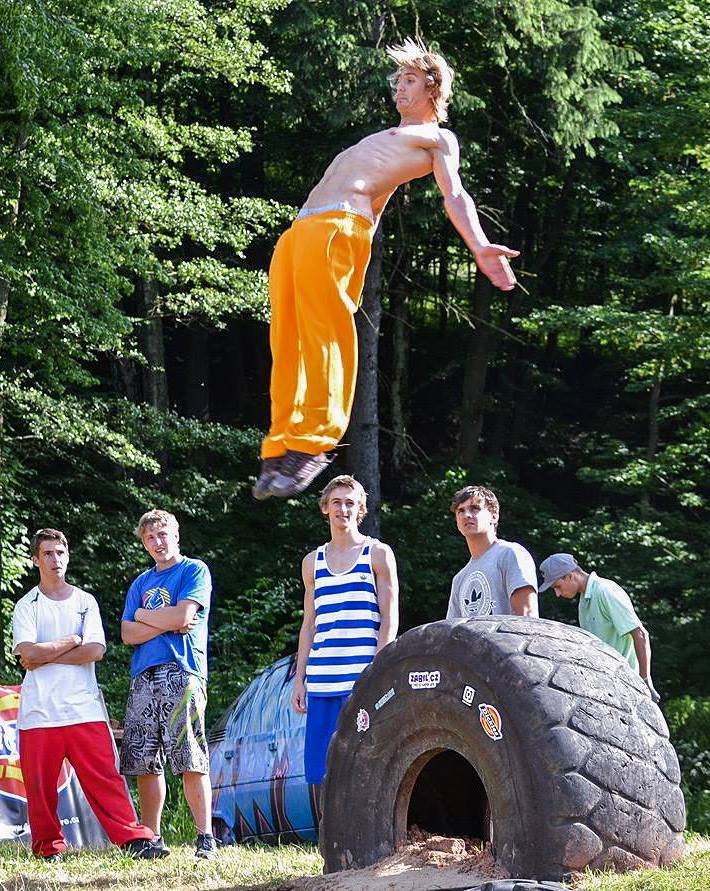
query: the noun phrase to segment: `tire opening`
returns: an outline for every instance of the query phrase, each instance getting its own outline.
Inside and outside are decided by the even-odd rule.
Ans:
[[[395,809],[395,837],[397,846],[406,842],[407,833],[413,826],[436,835],[492,841],[492,826],[489,803],[485,788],[477,772],[467,760],[455,751],[438,749],[424,754],[415,760],[406,774],[399,791]]]

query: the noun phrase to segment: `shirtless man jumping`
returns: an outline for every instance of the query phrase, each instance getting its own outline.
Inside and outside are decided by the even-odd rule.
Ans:
[[[464,190],[459,175],[459,148],[455,134],[438,126],[445,119],[454,73],[442,56],[428,51],[422,43],[408,39],[386,51],[398,67],[392,79],[400,124],[369,136],[337,155],[313,190],[290,228],[279,238],[268,275],[272,313],[270,340],[273,361],[271,377],[271,428],[261,447],[262,469],[253,491],[254,498],[290,497],[303,491],[330,461],[325,454],[334,449],[347,428],[353,401],[357,369],[357,336],[353,317],[359,305],[374,232],[385,206],[398,185],[432,173],[444,198],[444,209],[474,257],[478,268],[501,290],[512,290],[517,282],[507,260],[520,252],[489,242],[481,226],[472,197]]]

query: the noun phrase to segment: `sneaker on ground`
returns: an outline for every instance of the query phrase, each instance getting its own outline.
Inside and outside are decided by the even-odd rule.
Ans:
[[[155,848],[160,851],[160,856],[164,857],[168,856],[171,852],[169,848],[166,845],[162,836],[154,836],[152,843]]]
[[[121,849],[134,859],[156,859],[165,856],[159,847],[155,845],[153,841],[145,838],[138,838],[121,845]]]
[[[63,854],[60,852],[56,852],[48,855],[40,855],[39,859],[46,863],[57,863],[63,861]]]
[[[280,471],[285,456],[274,457],[262,459],[260,474],[252,490],[253,497],[258,500],[264,500],[272,495],[270,487],[271,483]]]
[[[217,844],[215,839],[212,834],[204,834],[200,833],[197,837],[197,844],[195,854],[196,858],[207,859],[211,859],[217,856]]]
[[[320,473],[327,467],[331,460],[325,453],[313,455],[289,449],[284,459],[281,469],[272,480],[270,484],[270,493],[277,497],[291,497],[304,491],[316,477]]]

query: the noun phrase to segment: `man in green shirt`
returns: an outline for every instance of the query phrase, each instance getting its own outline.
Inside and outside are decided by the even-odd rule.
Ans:
[[[629,597],[623,588],[613,581],[599,577],[595,572],[586,573],[571,554],[556,553],[544,560],[540,566],[544,581],[539,589],[540,593],[552,587],[557,597],[572,600],[577,594],[581,594],[578,607],[580,627],[592,633],[619,652],[639,674],[648,687],[653,701],[658,702],[660,697],[653,685],[650,671],[651,651],[648,633],[637,616]]]

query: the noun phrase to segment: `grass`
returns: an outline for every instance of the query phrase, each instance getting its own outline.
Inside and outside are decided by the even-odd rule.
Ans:
[[[11,843],[1,843],[0,848],[0,887],[5,891],[59,891],[66,888],[87,889],[110,889],[114,891],[182,891],[198,889],[257,888],[263,891],[298,877],[319,875],[322,870],[322,859],[315,847],[291,845],[279,847],[245,846],[223,847],[215,861],[196,861],[192,844],[173,847],[171,856],[160,861],[136,862],[114,849],[98,852],[81,851],[69,854],[61,864],[45,864],[33,857],[28,849]],[[575,891],[710,891],[710,837],[690,836],[685,859],[668,870],[647,870],[623,874],[586,873],[575,886]]]
[[[96,889],[104,888],[121,891],[177,891],[192,889],[259,888],[264,890],[299,876],[318,875],[322,872],[323,861],[314,846],[287,845],[282,847],[232,846],[222,848],[214,861],[198,861],[194,855],[194,844],[171,847],[171,856],[158,861],[135,861],[115,848],[99,851],[78,851],[67,854],[61,863],[47,864],[33,857],[28,848],[11,843],[1,843],[0,848],[0,887],[5,891],[57,891],[68,888]]]
[[[668,869],[641,870],[624,874],[586,873],[575,891],[710,891],[710,837],[689,834],[685,856],[680,862]]]

